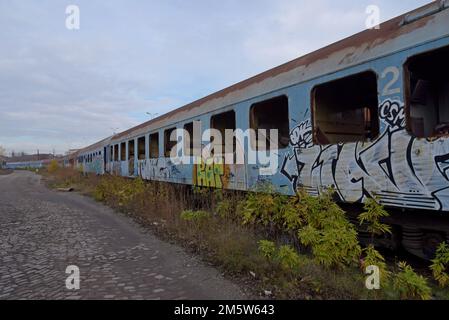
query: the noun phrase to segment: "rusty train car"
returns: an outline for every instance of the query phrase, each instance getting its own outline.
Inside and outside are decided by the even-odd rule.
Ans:
[[[419,256],[428,256],[436,244],[449,238],[449,119],[449,1],[437,1],[381,24],[379,29],[367,30],[265,72],[97,143],[78,152],[74,161],[87,172],[104,173],[184,184],[240,190],[249,190],[262,181],[269,181],[282,192],[293,195],[299,187],[313,195],[317,195],[325,189],[333,187],[341,203],[355,208],[369,197],[374,197],[392,212],[390,221],[395,227],[393,239],[386,239],[392,247],[399,245]],[[169,138],[174,129],[182,128],[190,133],[195,125],[202,131],[209,129],[279,129],[276,171],[268,175],[266,166],[258,163],[228,164],[213,161],[207,164],[174,163],[169,156],[169,150],[173,145]],[[254,150],[259,154],[264,152],[247,139],[233,149],[241,148],[245,155]],[[211,141],[201,138],[200,148]]]

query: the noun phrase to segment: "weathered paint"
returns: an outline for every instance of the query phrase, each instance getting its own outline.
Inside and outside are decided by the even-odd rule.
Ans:
[[[162,127],[166,127],[184,119],[196,117],[247,100],[264,95],[268,92],[273,92],[296,84],[305,82],[371,61],[382,58],[386,55],[417,46],[428,41],[440,39],[448,35],[449,23],[449,10],[444,10],[433,15],[428,16],[406,25],[401,24],[410,12],[381,24],[379,29],[366,30],[338,42],[274,68],[170,112],[116,135],[113,139],[126,140]],[[420,12],[435,5],[432,3],[411,12]]]
[[[225,165],[223,159],[220,157],[210,157],[212,158],[205,159],[199,158],[197,162],[193,167],[193,185],[198,186],[204,187],[221,188],[227,188],[230,176],[230,172],[229,165]]]
[[[138,176],[144,179],[160,181],[169,181],[176,180],[180,173],[176,165],[174,165],[170,159],[162,158],[155,158],[157,159],[152,159],[138,160]]]
[[[286,155],[282,164],[281,171],[293,185],[293,189],[302,188],[315,195],[328,188],[334,188],[343,202],[361,202],[368,196],[378,198],[384,205],[437,210],[449,210],[449,188],[447,172],[449,168],[449,140],[441,138],[434,140],[418,139],[409,135],[405,128],[404,108],[401,102],[386,99],[379,107],[381,119],[387,128],[375,141],[368,143],[351,143],[323,146],[314,145],[311,141],[312,129],[309,119],[300,123],[291,133],[292,152]]]
[[[134,160],[134,174],[146,179],[247,190],[260,181],[268,181],[287,194],[293,194],[299,186],[305,187],[311,194],[318,194],[323,188],[335,187],[342,201],[351,202],[363,201],[368,196],[378,196],[384,204],[392,206],[449,211],[449,181],[447,173],[449,169],[449,137],[442,137],[434,140],[414,138],[405,128],[403,66],[410,56],[449,45],[449,9],[403,25],[405,15],[382,24],[380,30],[369,30],[269,71],[129,130],[89,147],[89,150],[117,144],[157,131],[162,138],[164,129],[175,126],[182,128],[185,123],[195,120],[202,121],[202,130],[208,129],[211,115],[225,111],[235,110],[238,129],[247,130],[249,122],[249,111],[252,104],[285,94],[289,99],[290,134],[290,146],[278,152],[279,166],[277,172],[271,176],[261,175],[262,166],[258,164],[244,165],[187,164],[175,165],[167,158]],[[313,145],[311,133],[311,91],[317,85],[368,70],[374,71],[378,75],[380,130],[379,136],[370,143],[349,143],[324,146]],[[131,175],[129,161],[113,162],[110,171],[126,176]],[[246,155],[249,146],[244,146]],[[108,156],[108,167],[112,164]],[[160,144],[160,155],[163,150]]]

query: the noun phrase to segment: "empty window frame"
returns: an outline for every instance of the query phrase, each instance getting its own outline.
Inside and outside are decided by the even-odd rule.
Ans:
[[[155,158],[159,158],[159,134],[157,131],[156,133],[150,134],[149,149],[149,158],[153,159]]]
[[[138,146],[138,159],[140,160],[145,159],[146,155],[146,151],[145,136],[138,138],[137,144]]]
[[[176,146],[177,142],[178,141],[171,141],[170,137],[171,137],[172,132],[173,132],[177,129],[175,128],[169,128],[171,129],[166,129],[164,132],[164,156],[166,157],[170,157],[170,153],[173,147]]]
[[[449,134],[449,63],[448,59],[449,53],[449,46],[443,48],[415,56],[409,59],[405,65],[405,78],[406,82],[405,97],[408,130],[414,135],[421,138],[435,137]]]
[[[120,161],[126,161],[126,142],[122,142],[120,146]]]
[[[184,125],[184,144],[185,156],[189,156],[193,155],[194,143],[194,132],[193,127],[194,129],[194,124],[195,123],[191,122]]]
[[[184,126],[184,146],[185,154],[186,156],[190,156],[194,155],[194,149],[197,148],[201,148],[201,121],[197,120],[195,120],[195,121],[187,123]]]
[[[370,141],[374,139],[379,133],[378,103],[377,76],[373,71],[367,71],[359,74],[353,75],[326,83],[316,86],[312,92],[312,99],[313,109],[312,113],[313,123],[313,138],[315,143],[321,145],[333,144],[349,142]]]
[[[255,130],[257,142],[258,140],[257,150],[266,150],[267,148],[274,149],[282,149],[288,146],[289,140],[289,120],[288,97],[284,95],[253,104],[250,109],[250,128]],[[259,135],[258,129],[266,129],[266,147],[261,146],[259,139],[265,139]],[[270,134],[270,129],[278,129],[278,141],[271,141]],[[256,150],[256,142],[251,138],[251,147]]]
[[[117,144],[115,145],[114,146],[114,161],[119,161],[119,145]]]
[[[210,120],[210,128],[215,129],[219,131],[221,135],[221,141],[216,141],[215,136],[212,142],[214,147],[220,145],[222,153],[233,153],[235,150],[236,140],[234,135],[233,142],[231,145],[226,145],[226,129],[234,131],[236,128],[236,115],[234,110],[225,112],[212,116]]]
[[[128,160],[130,160],[134,159],[135,155],[135,143],[134,138],[133,140],[129,140],[128,143]]]

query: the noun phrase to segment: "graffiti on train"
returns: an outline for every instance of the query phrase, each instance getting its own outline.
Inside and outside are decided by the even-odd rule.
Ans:
[[[141,178],[151,180],[165,180],[175,178],[179,175],[179,171],[175,164],[174,165],[170,159],[162,158],[157,158],[153,159],[138,160],[138,174]]]
[[[280,172],[290,181],[294,190],[302,188],[311,194],[318,195],[323,189],[334,188],[343,202],[362,202],[365,197],[377,197],[383,204],[391,206],[403,206],[421,209],[449,210],[449,140],[441,138],[429,139],[420,139],[412,136],[406,131],[404,107],[402,102],[387,100],[380,104],[379,111],[380,117],[385,126],[382,135],[370,142],[344,143],[335,145],[321,146],[314,144],[312,140],[312,126],[310,120],[306,120],[293,129],[290,135],[291,152],[285,156]]]
[[[230,175],[231,175],[229,166],[224,164],[224,159],[220,157],[209,157],[211,158],[204,159],[200,158],[194,166],[193,169],[193,184],[196,186],[208,187],[219,188],[227,188],[228,186]]]
[[[100,156],[96,156],[98,157],[93,157],[91,162],[85,162],[84,165],[84,171],[87,172],[99,174],[103,174],[104,173],[103,168],[103,158]]]

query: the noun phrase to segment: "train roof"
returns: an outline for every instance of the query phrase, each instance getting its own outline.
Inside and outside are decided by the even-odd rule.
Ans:
[[[243,101],[302,82],[339,71],[395,52],[400,51],[430,40],[435,40],[449,35],[449,28],[440,28],[441,24],[447,25],[449,21],[449,5],[449,0],[436,1],[385,22],[381,24],[379,29],[368,29],[318,50],[247,79],[146,122],[110,137],[110,141],[115,142],[143,134],[156,129],[167,126],[173,123],[189,119]]]
[[[106,144],[107,146],[114,136],[115,135],[113,135],[86,147],[79,150],[73,153],[66,156],[64,157],[67,159],[73,159],[83,154],[95,151],[102,148],[103,148]]]

